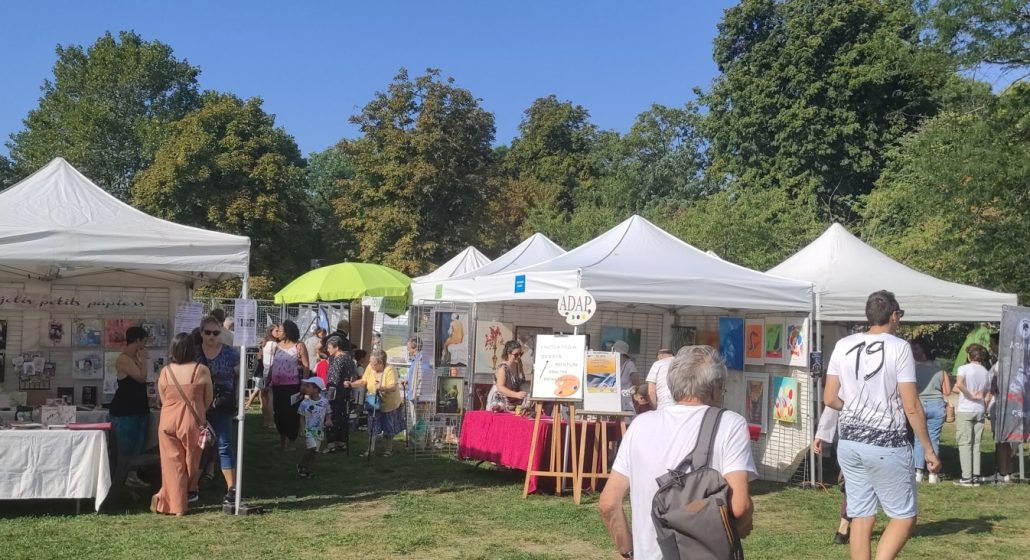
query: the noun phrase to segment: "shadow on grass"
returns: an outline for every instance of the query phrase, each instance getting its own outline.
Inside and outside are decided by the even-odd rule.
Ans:
[[[991,533],[996,525],[1008,518],[1001,515],[981,516],[974,518],[952,518],[924,523],[920,523],[916,526],[915,534],[919,536],[935,536],[965,534],[972,535]]]

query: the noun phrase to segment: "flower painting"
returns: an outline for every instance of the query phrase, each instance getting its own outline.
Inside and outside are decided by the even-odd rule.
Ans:
[[[502,361],[502,354],[505,343],[514,339],[513,328],[511,324],[494,321],[477,321],[476,326],[475,373],[484,373],[493,374],[497,369]]]
[[[774,398],[774,419],[778,421],[789,423],[797,423],[797,405],[798,397],[797,392],[798,385],[796,379],[791,377],[774,377],[772,385]]]

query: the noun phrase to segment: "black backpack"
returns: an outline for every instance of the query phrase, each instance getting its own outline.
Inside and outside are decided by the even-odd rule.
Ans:
[[[724,410],[710,406],[705,412],[695,447],[679,465],[657,479],[658,489],[652,502],[652,518],[656,530],[658,543],[664,560],[743,560],[743,552],[730,505],[730,488],[721,474],[709,466],[714,447],[715,435]]]

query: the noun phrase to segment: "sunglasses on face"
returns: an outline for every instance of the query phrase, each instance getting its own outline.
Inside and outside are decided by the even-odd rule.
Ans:
[[[898,320],[902,319],[905,315],[905,311],[904,310],[899,308],[895,310]]]
[[[202,331],[204,335],[211,336],[216,336],[220,335],[221,330],[209,330],[205,329]]]

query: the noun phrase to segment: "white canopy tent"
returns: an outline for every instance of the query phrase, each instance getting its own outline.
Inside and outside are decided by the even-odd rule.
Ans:
[[[1002,305],[1014,305],[1018,302],[1015,294],[1000,293],[941,280],[907,267],[861,241],[839,224],[833,224],[818,238],[779,265],[769,270],[768,274],[813,282],[816,296],[815,320],[830,322],[865,322],[865,302],[870,293],[883,289],[893,292],[905,311],[905,320],[915,322],[960,322],[1001,321]]]
[[[247,298],[250,250],[250,238],[190,227],[155,218],[120,201],[96,185],[62,158],[58,157],[22,181],[0,193],[0,264],[0,281],[26,280],[46,283],[75,282],[85,277],[96,277],[100,282],[116,278],[122,284],[144,284],[155,281],[185,284],[189,290],[199,280],[241,277],[243,298]],[[238,491],[241,485],[244,414],[239,415],[237,479]],[[245,352],[241,352],[239,384],[242,389],[246,382]],[[243,390],[239,396],[239,410],[243,411]],[[241,492],[237,491],[237,512]]]
[[[471,272],[444,279],[428,279],[424,277],[416,278],[411,285],[413,302],[418,302],[444,299],[448,301],[467,302],[472,301],[473,289],[477,277],[500,273],[537,264],[565,253],[565,251],[543,234],[535,233],[515,247],[491,262]]]
[[[478,270],[492,261],[474,247],[470,246],[428,274],[413,279],[414,281],[423,282],[432,282],[463,275]]]

